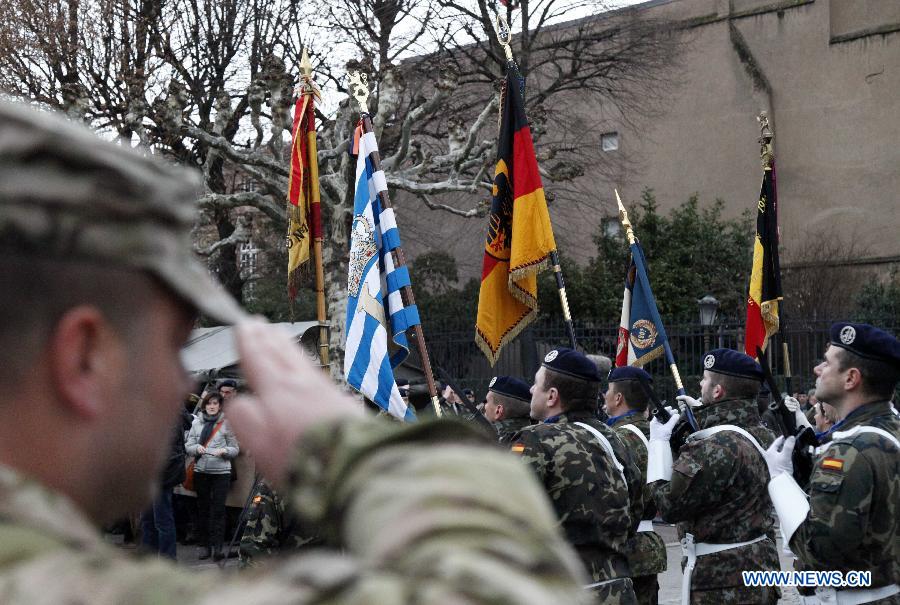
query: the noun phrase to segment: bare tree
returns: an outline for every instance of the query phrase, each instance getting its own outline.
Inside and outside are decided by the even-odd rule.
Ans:
[[[389,186],[414,196],[425,208],[465,216],[483,216],[491,186],[497,104],[496,83],[506,61],[493,36],[493,13],[485,0],[340,0],[302,4],[293,0],[8,0],[0,6],[0,86],[11,94],[67,112],[121,138],[124,144],[139,144],[203,171],[207,191],[200,200],[203,220],[215,227],[218,242],[197,250],[212,256],[212,265],[231,292],[241,296],[241,276],[235,265],[235,246],[248,237],[249,227],[235,218],[235,209],[255,207],[279,234],[286,229],[287,147],[290,137],[292,95],[303,41],[310,45],[319,82],[333,98],[343,98],[346,69],[353,67],[368,71],[374,91],[370,102]],[[513,46],[521,72],[530,78],[527,99],[545,179],[565,181],[579,175],[588,161],[577,141],[591,130],[591,116],[562,119],[547,107],[577,101],[608,104],[628,119],[652,113],[680,44],[671,24],[652,22],[630,10],[566,24],[553,23],[575,8],[602,11],[602,3],[566,0],[522,1],[515,22],[520,24]],[[346,154],[357,115],[345,98],[319,114],[319,157],[326,239],[325,260],[333,345],[340,347],[345,300],[346,259],[353,204],[353,160]],[[254,186],[239,191],[229,184],[236,174]]]

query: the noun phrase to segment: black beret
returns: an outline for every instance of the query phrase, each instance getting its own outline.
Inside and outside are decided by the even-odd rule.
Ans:
[[[900,370],[900,342],[897,338],[883,330],[867,324],[856,324],[845,322],[839,322],[832,325],[830,329],[830,336],[831,344],[847,350],[863,358],[885,362]]]
[[[523,401],[530,402],[531,398],[530,388],[528,384],[521,380],[514,377],[506,376],[496,376],[489,382],[489,391]]]
[[[648,384],[652,383],[653,379],[646,371],[641,368],[630,366],[616,367],[611,371],[608,377],[608,382],[610,383],[629,380],[641,380]]]
[[[409,380],[405,378],[399,377],[400,378],[396,378],[396,383],[398,387],[398,388],[409,387]]]
[[[220,383],[218,388],[226,387],[237,388],[237,384],[235,380],[227,379]]]
[[[728,349],[716,349],[711,351],[704,357],[703,364],[705,370],[725,375],[762,381],[764,377],[761,367],[754,359],[743,353]]]
[[[542,365],[549,370],[583,380],[593,382],[600,382],[600,378],[598,374],[597,366],[581,352],[567,348],[562,347],[549,351],[545,357]]]

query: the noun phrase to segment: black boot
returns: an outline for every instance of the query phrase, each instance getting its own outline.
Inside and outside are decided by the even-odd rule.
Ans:
[[[209,559],[211,555],[211,550],[209,546],[204,547],[198,547],[198,560],[204,560]]]
[[[213,552],[212,556],[214,561],[220,561],[225,558],[225,554],[223,553],[221,545],[217,545],[213,548]]]

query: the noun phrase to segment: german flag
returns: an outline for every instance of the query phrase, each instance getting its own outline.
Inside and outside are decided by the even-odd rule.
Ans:
[[[536,318],[538,305],[537,296],[537,274],[548,266],[549,255],[556,247],[529,126],[526,118],[519,74],[514,64],[509,63],[501,94],[500,132],[492,195],[492,203],[485,246],[476,325],[476,342],[493,366],[496,362],[502,348]]]
[[[292,302],[296,297],[304,271],[304,265],[310,260],[312,253],[311,240],[322,240],[322,235],[316,142],[314,102],[319,92],[310,85],[310,90],[304,92],[296,99],[293,123],[293,131],[288,190],[288,217],[289,221],[287,239],[288,257],[288,295]]]
[[[773,160],[765,169],[757,209],[757,218],[752,269],[747,310],[745,345],[746,354],[755,358],[757,346],[764,351],[769,337],[779,330],[779,301],[783,299],[782,292],[778,246],[778,231],[775,165]]]

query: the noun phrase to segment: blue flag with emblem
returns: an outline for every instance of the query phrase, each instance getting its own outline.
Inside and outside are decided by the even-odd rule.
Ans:
[[[404,266],[395,269],[391,251],[401,246],[393,209],[382,207],[379,194],[387,190],[384,172],[375,170],[371,155],[378,151],[374,132],[363,133],[361,125],[357,128],[353,151],[357,157],[356,180],[348,278],[348,293],[344,377],[349,384],[392,416],[409,421],[415,420],[414,410],[404,402],[396,384],[393,371],[408,355],[407,329],[420,323],[416,306],[404,306],[399,290],[410,283],[408,268]]]
[[[632,259],[626,278],[625,290],[617,344],[616,367],[622,367],[628,365],[641,367],[666,352],[668,343],[667,336],[658,311],[650,285],[644,254],[639,242],[635,242],[631,247]]]

